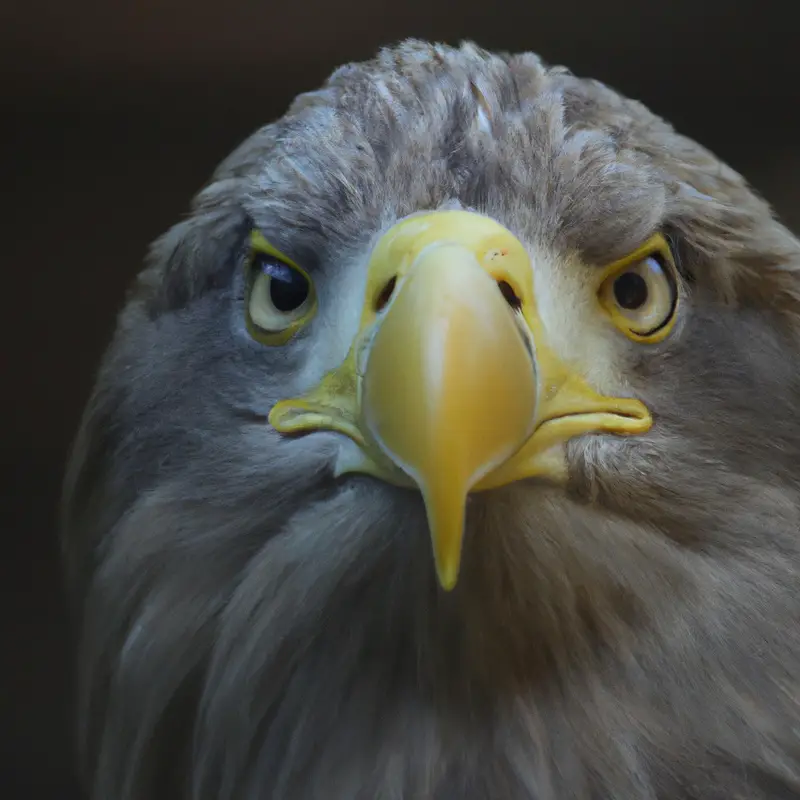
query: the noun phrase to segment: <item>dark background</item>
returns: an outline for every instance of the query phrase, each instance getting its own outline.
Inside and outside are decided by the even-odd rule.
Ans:
[[[337,2],[256,0],[94,0],[0,0],[0,192],[2,248],[2,407],[0,619],[0,797],[78,799],[72,774],[69,727],[70,663],[54,521],[61,473],[69,442],[128,281],[138,268],[147,242],[178,220],[216,163],[254,129],[280,115],[296,92],[313,88],[339,63],[371,56],[378,46],[411,35],[456,43],[466,37],[492,49],[533,50],[582,74],[595,76],[640,99],[744,172],[790,225],[800,225],[797,93],[800,65],[790,3],[715,0],[562,0],[489,3],[470,0],[341,0]]]

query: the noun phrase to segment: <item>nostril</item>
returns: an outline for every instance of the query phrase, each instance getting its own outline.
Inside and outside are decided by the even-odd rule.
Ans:
[[[506,301],[511,308],[516,311],[520,309],[522,304],[521,300],[512,287],[506,280],[499,280],[497,284],[500,291]]]
[[[396,284],[397,279],[396,276],[392,276],[375,298],[375,309],[378,313],[388,304],[393,294]]]

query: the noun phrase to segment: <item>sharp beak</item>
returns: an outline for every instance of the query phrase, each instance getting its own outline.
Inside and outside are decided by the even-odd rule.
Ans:
[[[535,476],[558,477],[564,461],[553,457],[553,447],[576,435],[591,432],[627,434],[647,431],[652,423],[648,411],[638,400],[600,396],[550,350],[535,304],[532,267],[525,248],[509,231],[487,217],[464,211],[446,211],[412,216],[393,227],[377,245],[371,257],[360,330],[344,363],[304,397],[279,402],[270,413],[270,423],[284,434],[324,429],[341,431],[359,445],[360,457],[341,468],[340,472],[365,472],[393,483],[418,486],[425,501],[439,582],[444,589],[453,589],[458,579],[467,494]]]

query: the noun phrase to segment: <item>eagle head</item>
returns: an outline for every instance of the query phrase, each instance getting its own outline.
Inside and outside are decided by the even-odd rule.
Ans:
[[[369,799],[800,798],[798,683],[800,672],[800,355],[800,246],[738,174],[641,105],[598,83],[546,65],[535,54],[507,55],[407,41],[362,64],[345,66],[227,157],[196,198],[190,214],[155,243],[126,303],[81,424],[67,477],[64,507],[65,555],[79,633],[80,739],[87,783],[95,800]]]

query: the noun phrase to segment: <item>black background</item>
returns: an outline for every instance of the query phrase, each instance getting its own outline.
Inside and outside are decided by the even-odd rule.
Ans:
[[[0,177],[2,297],[2,439],[0,527],[0,797],[76,799],[69,728],[70,664],[54,522],[60,479],[66,453],[99,356],[110,333],[126,285],[138,268],[147,243],[177,220],[217,162],[255,128],[280,115],[296,92],[313,88],[339,63],[371,56],[379,46],[410,35],[455,43],[467,37],[489,48],[537,51],[549,60],[603,80],[640,99],[744,172],[791,226],[800,220],[795,186],[800,178],[797,39],[788,2],[732,3],[728,0],[563,0],[512,2],[422,0],[313,2],[171,0],[99,1],[0,0]]]

